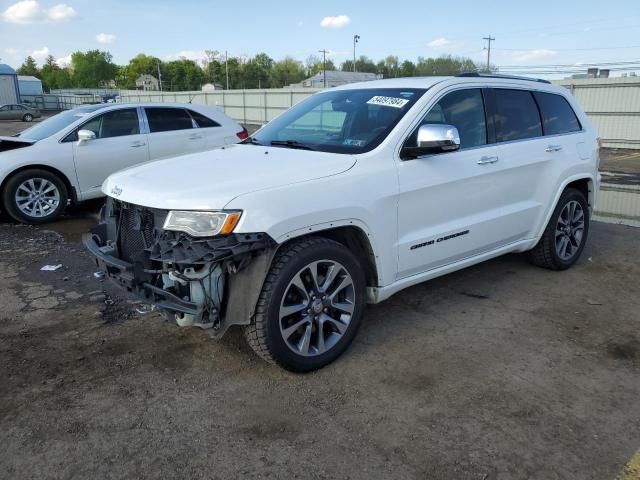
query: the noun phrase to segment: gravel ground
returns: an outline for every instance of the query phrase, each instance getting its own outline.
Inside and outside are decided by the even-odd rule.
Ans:
[[[581,261],[568,272],[552,272],[532,267],[519,255],[508,255],[406,290],[379,305],[367,307],[363,326],[351,349],[333,365],[310,375],[293,375],[264,363],[252,353],[236,330],[217,343],[199,329],[180,329],[163,321],[158,313],[138,314],[139,305],[93,275],[95,269],[77,239],[95,219],[98,203],[74,209],[63,220],[42,228],[0,223],[0,478],[161,478],[520,479],[614,479],[628,461],[627,471],[639,471],[629,461],[640,446],[640,254],[639,229],[593,222],[590,239]],[[63,263],[56,272],[40,272],[41,265]]]

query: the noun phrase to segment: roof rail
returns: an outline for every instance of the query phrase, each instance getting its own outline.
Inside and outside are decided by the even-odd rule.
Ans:
[[[519,80],[530,81],[542,83],[551,84],[551,82],[547,80],[535,78],[509,75],[489,73],[466,72],[456,75],[456,77],[471,77],[494,78],[506,79]]]

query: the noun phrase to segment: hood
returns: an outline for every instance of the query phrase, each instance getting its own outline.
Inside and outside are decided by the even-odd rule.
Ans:
[[[5,151],[21,148],[33,145],[36,141],[18,137],[6,136],[0,136],[0,152]]]
[[[150,162],[120,171],[107,178],[101,188],[105,194],[125,202],[159,209],[210,210],[221,209],[237,196],[260,190],[268,189],[334,175],[350,169],[356,161],[353,156],[285,148],[248,145],[234,145],[225,148]]]

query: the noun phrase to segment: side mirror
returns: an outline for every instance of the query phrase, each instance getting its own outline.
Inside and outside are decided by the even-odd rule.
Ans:
[[[89,130],[84,129],[80,130],[79,130],[77,134],[79,143],[81,144],[95,139],[96,135],[93,131]]]
[[[403,149],[403,156],[406,158],[416,158],[422,155],[442,153],[456,150],[460,148],[460,138],[458,130],[455,126],[444,124],[426,124],[420,126],[417,133],[416,145],[406,145]]]

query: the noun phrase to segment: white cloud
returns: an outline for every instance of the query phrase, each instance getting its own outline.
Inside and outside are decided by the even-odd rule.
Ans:
[[[45,46],[41,49],[34,50],[30,55],[38,62],[42,63],[50,53],[50,52],[49,48]]]
[[[4,48],[4,52],[9,55],[14,56],[18,54],[19,52],[19,50],[14,48],[8,47],[9,48]]]
[[[66,67],[71,65],[71,54],[69,54],[69,55],[61,57],[56,60],[56,64],[62,68]]]
[[[50,21],[55,22],[60,22],[65,21],[77,15],[77,12],[71,7],[65,4],[57,4],[50,8],[47,12],[47,17]]]
[[[448,46],[452,43],[451,41],[443,37],[441,37],[430,41],[427,45],[428,47],[433,48],[439,48],[443,47]]]
[[[73,8],[65,4],[58,4],[51,7],[44,11],[39,2],[35,0],[22,0],[9,6],[0,16],[4,21],[11,23],[22,24],[45,22],[61,22],[73,17],[77,14]]]
[[[96,37],[96,41],[101,44],[109,44],[113,43],[116,39],[116,35],[112,34],[103,33],[99,33]]]
[[[41,16],[41,10],[37,1],[33,0],[23,0],[8,7],[1,15],[3,20],[10,23],[24,24],[36,21]]]
[[[529,50],[515,51],[511,53],[512,60],[521,62],[539,60],[551,57],[557,55],[557,51],[552,50],[548,49],[533,49]]]
[[[341,28],[349,24],[351,20],[348,16],[344,15],[339,15],[337,16],[330,16],[324,17],[320,23],[321,26],[325,28]]]

